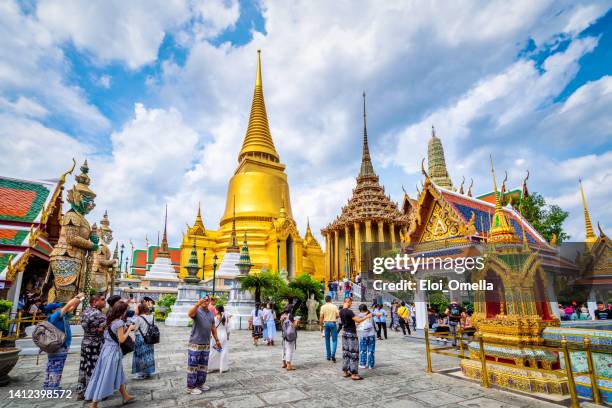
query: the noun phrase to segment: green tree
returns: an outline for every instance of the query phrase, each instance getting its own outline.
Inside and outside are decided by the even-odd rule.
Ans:
[[[304,273],[288,283],[288,288],[293,290],[297,301],[293,308],[295,314],[297,309],[302,317],[307,314],[306,300],[313,294],[315,299],[321,303],[324,297],[323,290],[323,284],[313,278],[308,274]]]
[[[513,200],[512,204],[548,242],[550,241],[554,234],[557,238],[557,242],[560,243],[570,238],[568,234],[563,231],[563,224],[569,214],[557,205],[550,205],[546,204],[545,199],[539,193],[533,193],[527,197],[517,200]]]
[[[261,302],[262,292],[269,290],[274,288],[275,282],[275,278],[271,272],[262,272],[239,277],[242,290],[248,290],[254,293],[256,303],[257,302]]]

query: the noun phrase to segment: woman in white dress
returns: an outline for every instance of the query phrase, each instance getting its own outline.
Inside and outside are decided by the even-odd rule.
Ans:
[[[264,333],[263,337],[265,342],[268,346],[273,346],[276,334],[276,330],[275,323],[276,315],[271,302],[268,302],[262,313],[262,318],[264,326]]]
[[[229,370],[229,339],[230,333],[229,320],[231,316],[226,314],[222,305],[216,307],[218,313],[215,317],[215,324],[218,338],[221,344],[222,349],[220,351],[215,349],[215,348],[211,346],[208,364],[208,372],[217,370],[221,373]]]

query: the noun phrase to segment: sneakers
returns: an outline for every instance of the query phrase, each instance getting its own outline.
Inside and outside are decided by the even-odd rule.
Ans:
[[[199,395],[203,393],[204,392],[200,389],[198,388],[187,388],[187,393],[193,395]]]
[[[336,363],[336,359],[337,358],[333,357],[331,359],[333,363]]]
[[[366,366],[364,365],[359,365],[359,368],[364,369],[366,369]]]
[[[204,385],[194,388],[187,388],[187,393],[193,395],[199,395],[206,391],[207,391],[211,388],[210,387],[206,385]]]

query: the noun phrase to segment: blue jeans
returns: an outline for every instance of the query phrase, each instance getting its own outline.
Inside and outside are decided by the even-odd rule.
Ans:
[[[337,347],[337,328],[336,323],[332,322],[324,322],[324,329],[326,352],[326,356],[328,360],[335,356]],[[331,350],[330,347],[330,336],[331,338]]]
[[[374,368],[375,362],[375,348],[376,338],[373,334],[372,336],[365,336],[360,339],[359,351],[360,353],[360,366]]]

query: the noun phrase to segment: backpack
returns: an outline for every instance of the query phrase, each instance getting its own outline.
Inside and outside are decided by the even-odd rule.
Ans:
[[[145,344],[153,345],[154,344],[158,344],[160,341],[160,333],[159,328],[155,325],[155,321],[151,324],[144,318],[142,318],[147,325],[147,330],[146,335],[142,333],[141,327],[139,330],[140,333],[143,338]]]
[[[52,353],[50,354],[57,352],[63,345],[66,339],[66,335],[65,331],[62,331],[50,322],[45,320],[37,324],[32,334],[32,340],[39,348],[41,352]]]
[[[450,314],[454,317],[460,316],[461,315],[461,311],[458,305],[453,305],[451,309],[450,310]]]
[[[297,332],[294,326],[288,318],[283,321],[282,330],[283,334],[283,338],[287,341],[291,342],[296,341],[297,337]]]

